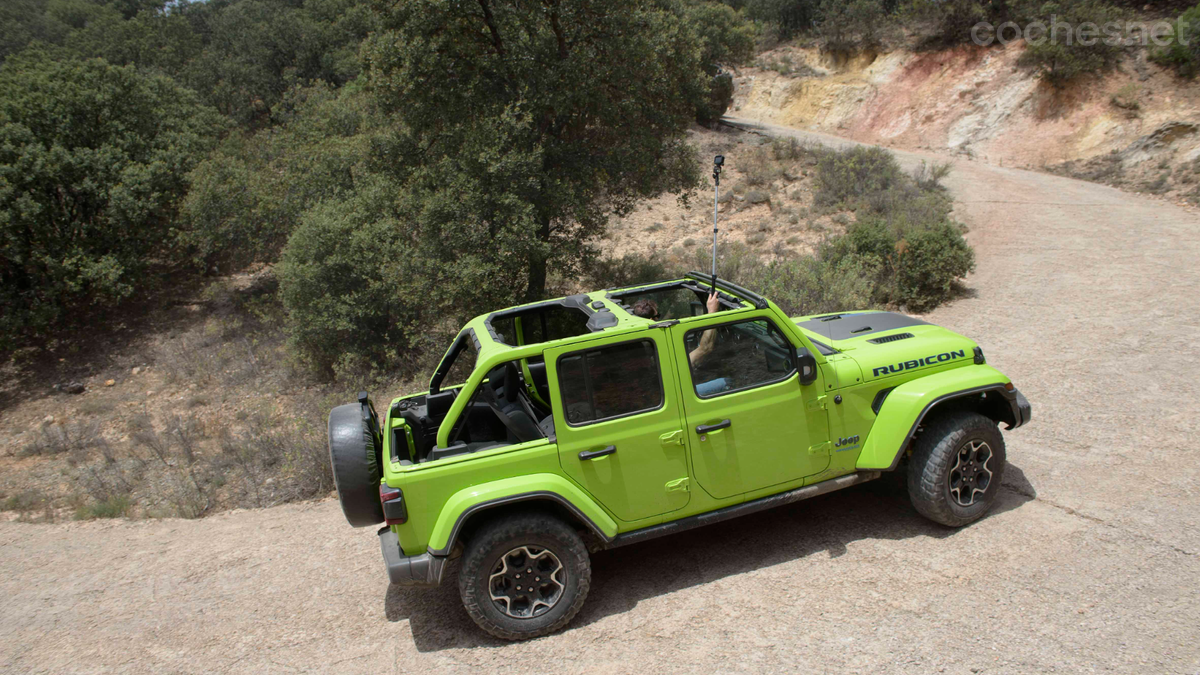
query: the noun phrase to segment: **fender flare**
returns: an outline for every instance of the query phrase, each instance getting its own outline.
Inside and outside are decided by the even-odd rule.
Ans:
[[[553,503],[567,510],[586,527],[605,542],[609,542],[617,535],[617,523],[581,488],[561,476],[553,474],[531,474],[472,486],[456,493],[447,500],[430,535],[427,552],[438,557],[449,555],[460,535],[463,527],[471,517],[485,511],[515,503],[540,501]]]
[[[1022,414],[1018,409],[1019,392],[1006,390],[1011,381],[996,369],[986,365],[972,365],[918,378],[897,386],[887,394],[856,463],[856,470],[874,470],[891,471],[895,469],[922,421],[940,405],[948,401],[975,395],[999,395],[1012,410],[1013,421],[1008,423],[1010,429],[1021,425],[1028,417],[1028,413]]]

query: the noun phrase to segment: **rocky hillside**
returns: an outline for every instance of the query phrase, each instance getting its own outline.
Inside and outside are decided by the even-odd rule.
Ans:
[[[737,72],[733,112],[739,116],[825,132],[891,147],[949,152],[1000,165],[1051,171],[1197,203],[1200,193],[1200,88],[1147,60],[1145,52],[1129,54],[1116,72],[1060,90],[1041,82],[1017,63],[1023,47],[1014,43],[1006,48],[961,47],[945,51],[869,53],[852,58],[832,58],[814,49],[785,46],[763,54],[753,66]]]

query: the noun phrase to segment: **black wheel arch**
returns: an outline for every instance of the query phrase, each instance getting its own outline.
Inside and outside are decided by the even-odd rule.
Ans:
[[[930,401],[923,409],[901,443],[890,466],[884,471],[894,471],[907,453],[913,440],[917,437],[923,425],[937,417],[959,411],[969,411],[978,413],[996,422],[1006,424],[1009,431],[1029,421],[1030,415],[1029,404],[1015,387],[1010,390],[1003,384],[996,383],[945,394]]]

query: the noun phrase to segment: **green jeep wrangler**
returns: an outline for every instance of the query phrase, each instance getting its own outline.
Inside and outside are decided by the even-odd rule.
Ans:
[[[945,526],[961,526],[980,518],[995,500],[1005,467],[1005,445],[997,423],[1012,429],[1030,421],[1030,405],[1003,374],[988,365],[974,341],[901,313],[867,311],[789,318],[767,298],[720,279],[712,303],[708,277],[694,272],[679,280],[600,291],[498,311],[471,320],[453,341],[431,379],[428,392],[394,399],[381,419],[367,394],[329,414],[330,452],[340,503],[351,526],[386,524],[378,534],[391,583],[432,586],[440,583],[449,560],[460,556],[459,589],[468,614],[487,632],[504,639],[527,639],[561,629],[579,611],[590,588],[590,551],[621,546],[798,501],[877,478],[906,464],[908,490],[917,512]]]

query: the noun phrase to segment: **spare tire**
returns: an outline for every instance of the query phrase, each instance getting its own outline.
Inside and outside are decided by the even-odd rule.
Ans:
[[[341,507],[348,522],[355,527],[364,527],[384,522],[384,515],[379,495],[381,476],[380,463],[370,419],[364,420],[362,404],[348,404],[334,408],[329,415],[329,448],[334,479]]]

